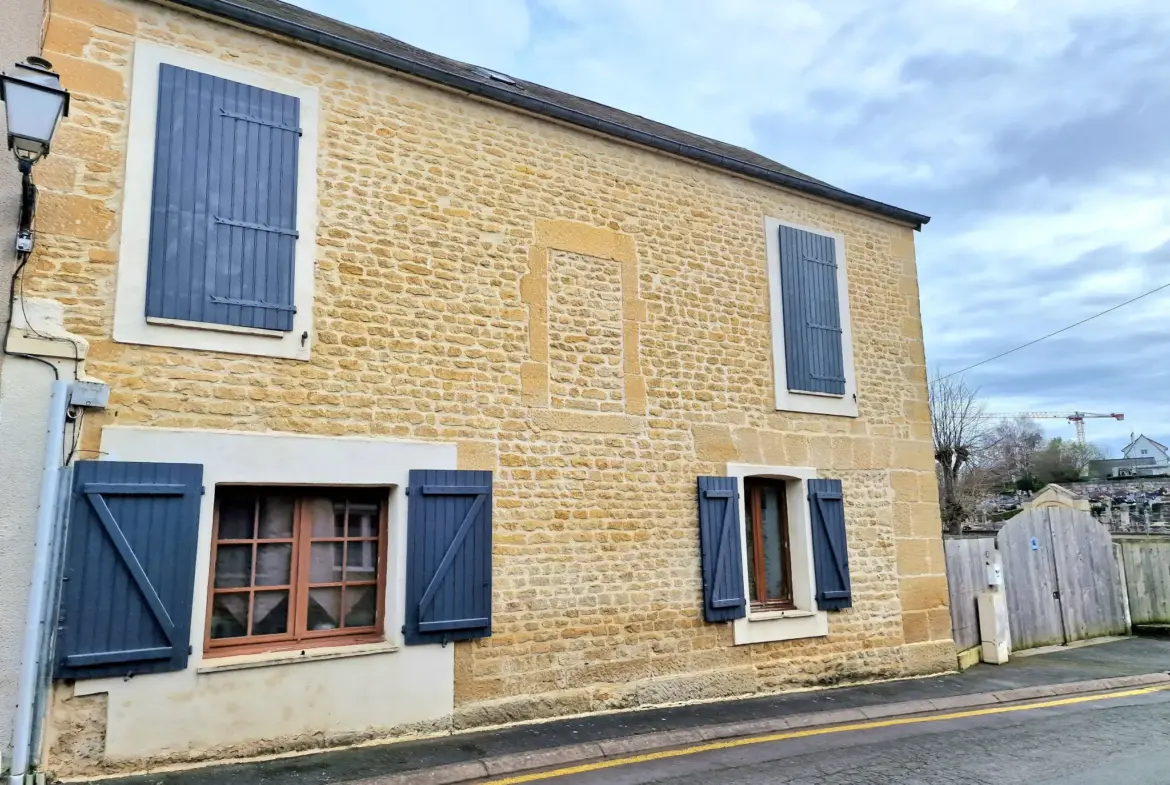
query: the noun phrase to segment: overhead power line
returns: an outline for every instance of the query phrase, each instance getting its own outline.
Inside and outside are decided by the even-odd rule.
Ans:
[[[1036,344],[1121,308],[1170,287],[1169,282],[1112,307],[1048,334],[956,371],[937,378],[935,381],[940,381],[965,372]]]

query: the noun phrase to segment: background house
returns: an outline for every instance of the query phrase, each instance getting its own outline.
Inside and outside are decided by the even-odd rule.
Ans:
[[[1126,459],[1135,461],[1135,468],[1138,474],[1163,473],[1170,469],[1170,450],[1164,445],[1144,435],[1139,436],[1123,449],[1123,455]],[[1153,459],[1153,464],[1147,464],[1146,459]]]
[[[109,406],[73,420],[71,513],[46,762],[54,772],[76,774],[265,752],[954,668],[912,242],[926,216],[849,194],[749,152],[439,56],[272,1],[55,0],[44,47],[75,93],[73,111],[42,171],[41,249],[24,283],[28,300],[59,316],[61,336],[40,350],[79,349],[67,367],[110,384]]]

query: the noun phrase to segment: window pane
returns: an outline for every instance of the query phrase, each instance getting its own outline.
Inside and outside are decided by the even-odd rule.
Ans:
[[[347,586],[345,592],[345,604],[346,608],[344,626],[349,627],[361,627],[374,625],[376,619],[377,597],[376,586],[371,585],[365,586]]]
[[[305,500],[305,505],[311,520],[311,530],[313,538],[344,537],[344,503],[336,503],[340,508],[340,512],[335,511],[335,503],[332,499],[324,498],[314,498]]]
[[[267,496],[261,498],[260,505],[259,532],[258,537],[264,539],[291,539],[293,535],[293,517],[294,501],[291,497],[277,496]]]
[[[348,532],[348,537],[376,537],[378,533],[379,518],[378,514],[379,508],[377,504],[361,504],[351,503],[349,507]]]
[[[755,547],[756,532],[759,522],[755,519],[752,492],[748,492],[747,497],[747,516],[746,537],[747,565],[749,592],[748,599],[752,602],[756,601],[759,596],[756,574]]]
[[[251,575],[252,545],[220,545],[217,550],[215,567],[214,584],[215,588],[239,588],[251,586]]]
[[[377,541],[371,540],[348,542],[347,547],[347,558],[344,575],[346,581],[373,581],[377,579]]]
[[[340,627],[341,587],[321,588],[310,589],[308,603],[307,626],[310,631],[314,631],[336,629]]]
[[[766,597],[770,600],[786,599],[783,587],[785,573],[788,567],[783,562],[781,518],[782,513],[780,505],[784,503],[784,496],[778,487],[771,485],[762,487],[760,492],[763,542],[766,583]]]
[[[227,491],[220,501],[219,508],[219,529],[218,536],[220,540],[237,539],[252,539],[255,513],[255,497],[249,494],[241,494],[237,491]]]
[[[288,629],[289,604],[287,591],[266,591],[254,593],[254,599],[252,635],[269,635],[286,633]]]
[[[278,544],[261,544],[257,546],[255,585],[260,586],[290,585],[291,581],[291,565],[292,543],[280,543]]]
[[[340,582],[342,578],[342,562],[344,550],[344,543],[338,542],[326,542],[311,544],[309,578],[309,583],[321,583]]]
[[[210,637],[216,639],[242,637],[247,635],[248,593],[214,595],[212,613]]]

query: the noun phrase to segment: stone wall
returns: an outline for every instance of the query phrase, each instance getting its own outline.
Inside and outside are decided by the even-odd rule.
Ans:
[[[877,218],[598,137],[143,1],[55,0],[46,46],[75,97],[71,114],[44,172],[39,251],[28,284],[32,294],[65,302],[68,328],[90,339],[88,372],[112,385],[109,409],[88,417],[81,446],[94,450],[107,423],[456,441],[462,466],[496,472],[493,637],[457,646],[457,726],[947,670],[955,666],[931,446],[912,229]],[[119,222],[147,217],[119,215],[133,40],[152,40],[320,86],[322,100],[315,317],[311,361],[303,362],[119,344],[110,339]],[[855,606],[831,616],[829,637],[734,647],[730,626],[702,623],[695,477],[725,473],[728,461],[811,467],[844,481]],[[776,412],[762,218],[767,215],[845,235],[860,411],[857,419]]]

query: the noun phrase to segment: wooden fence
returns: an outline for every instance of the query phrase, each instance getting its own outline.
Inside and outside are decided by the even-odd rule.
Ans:
[[[1121,552],[1125,575],[1132,624],[1170,624],[1170,537],[1118,536],[1114,540]]]
[[[950,603],[954,638],[957,648],[961,651],[980,645],[980,638],[977,615],[976,595],[986,588],[985,561],[985,551],[996,549],[995,537],[947,538],[944,544],[949,585]]]
[[[1146,544],[1133,543],[1119,560],[1107,529],[1085,512],[1064,508],[1032,508],[1008,521],[996,537],[946,538],[945,545],[954,639],[960,651],[980,644],[975,596],[986,589],[985,559],[988,550],[998,550],[1003,562],[1004,584],[1014,651],[1128,632],[1130,624],[1126,605],[1133,607],[1134,624],[1146,619],[1170,620],[1170,538],[1163,538],[1154,546],[1148,538],[1137,538]],[[1122,579],[1122,572],[1128,580],[1128,590]]]

